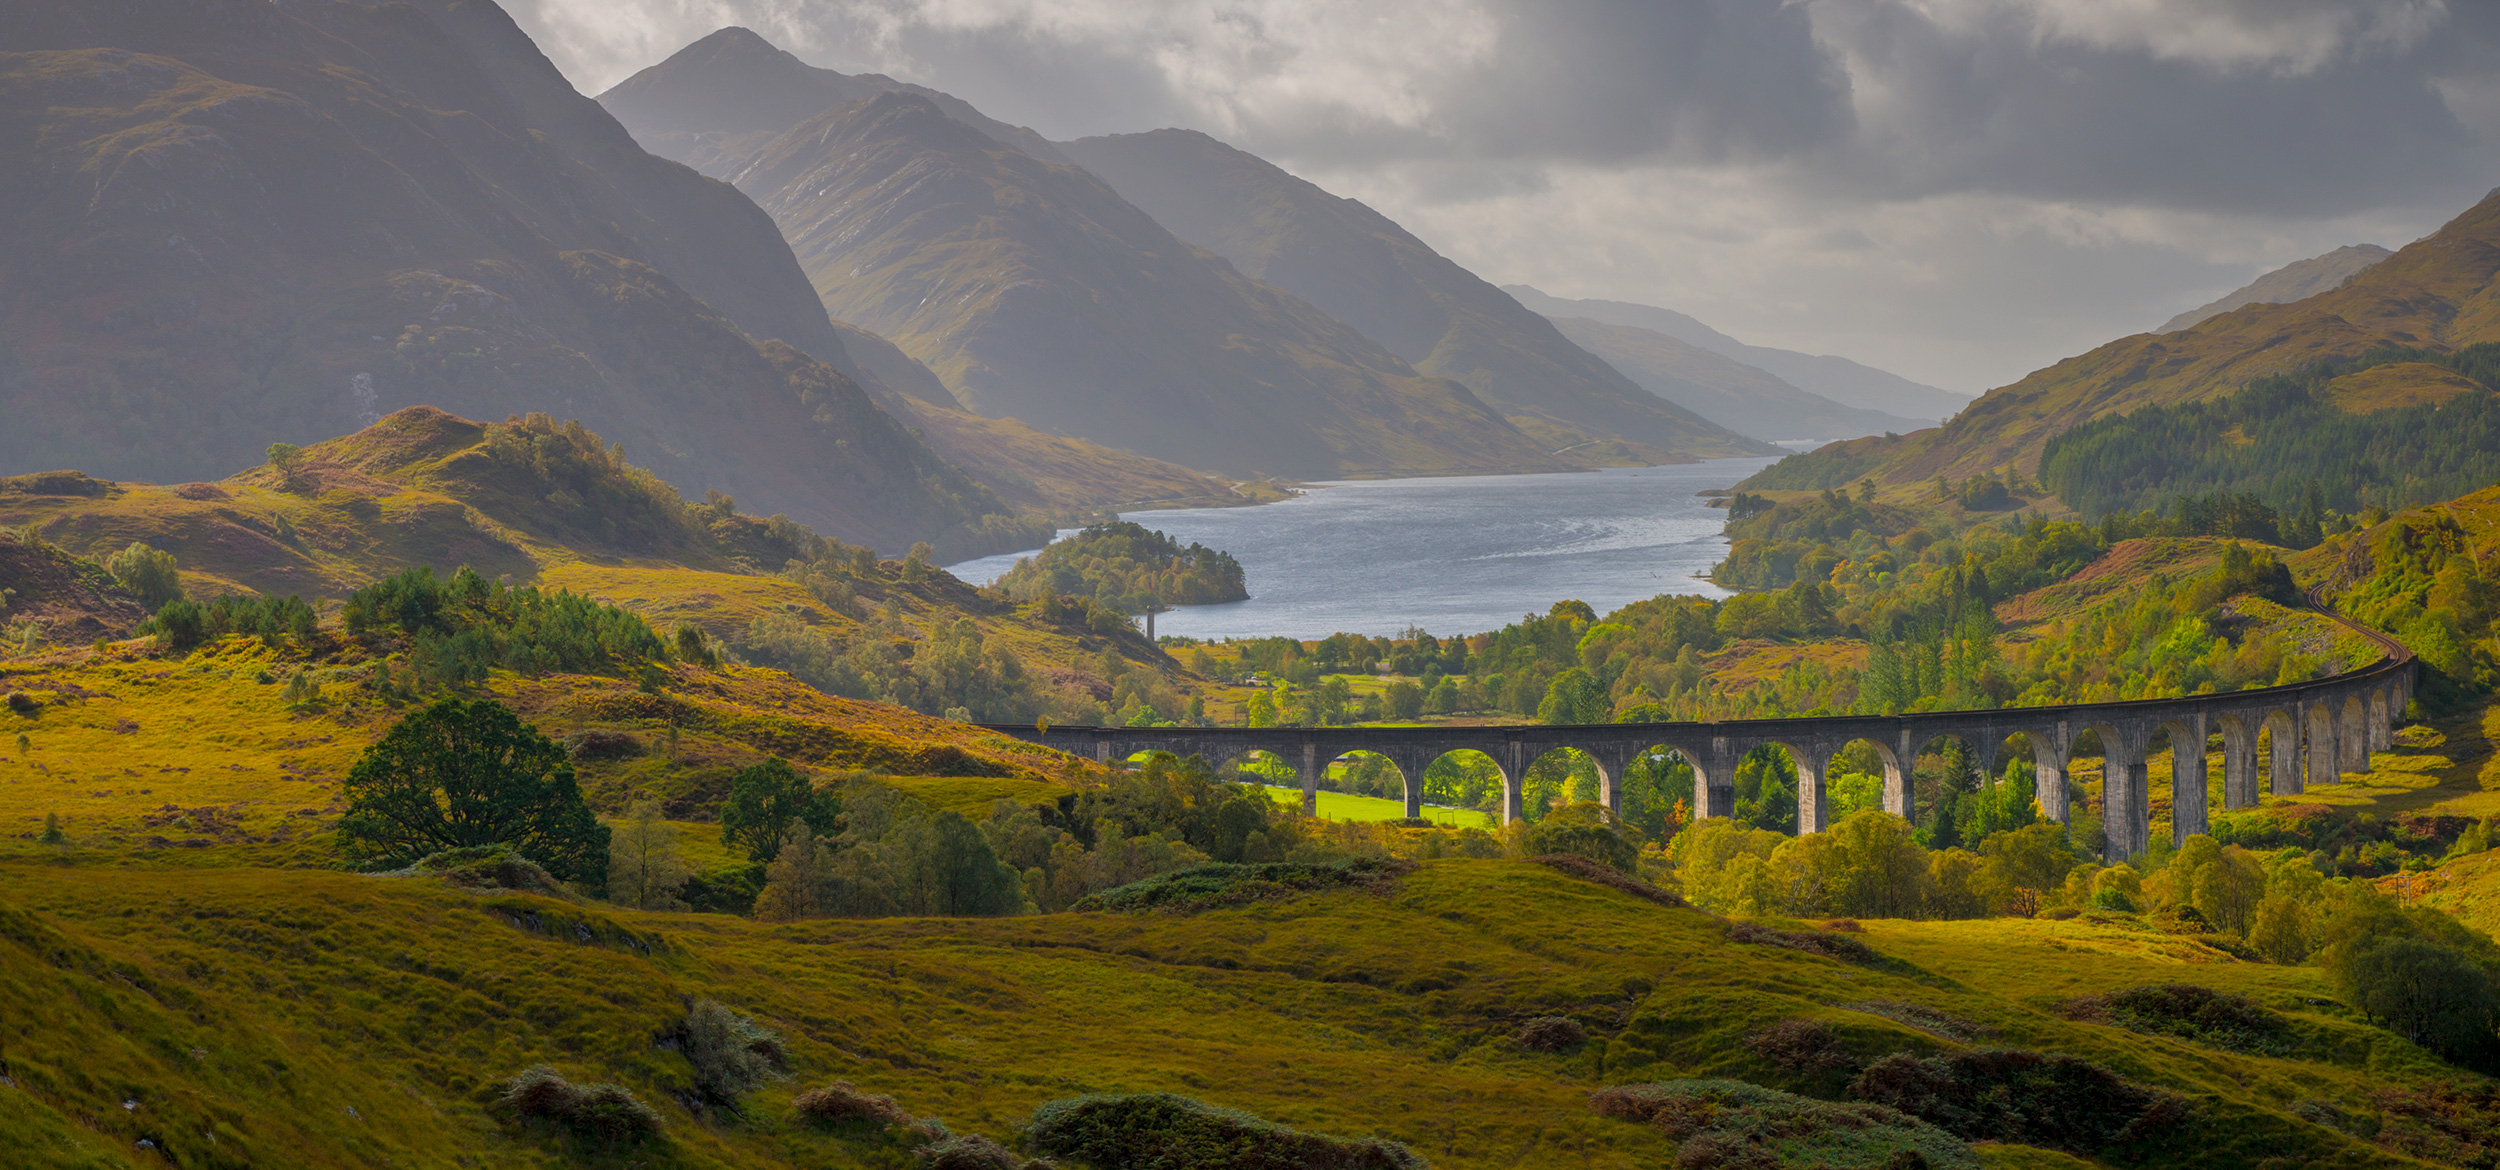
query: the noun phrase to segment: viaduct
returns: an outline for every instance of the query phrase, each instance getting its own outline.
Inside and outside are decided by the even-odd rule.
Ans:
[[[1755,747],[1784,747],[1798,766],[1798,831],[1819,833],[1829,825],[1823,780],[1832,758],[1851,743],[1866,742],[1883,761],[1885,810],[1915,819],[1914,789],[1909,770],[1923,747],[1943,737],[1959,740],[1984,774],[1992,775],[2010,740],[2019,733],[2037,772],[2040,811],[2052,821],[2068,819],[2065,774],[2074,745],[2086,730],[2096,733],[2104,755],[2103,817],[2108,859],[2126,859],[2150,845],[2148,761],[2156,734],[2166,732],[2173,758],[2172,825],[2174,844],[2209,829],[2207,743],[2211,734],[2221,735],[2225,808],[2254,807],[2264,790],[2283,796],[2371,770],[2370,753],[2390,747],[2390,732],[2412,694],[2417,666],[2400,643],[2346,621],[2389,652],[2369,667],[2305,683],[2169,699],[1908,714],[1692,722],[1482,726],[1201,728],[1047,727],[987,725],[989,731],[1108,762],[1155,749],[1221,764],[1254,752],[1269,752],[1299,769],[1305,812],[1314,811],[1321,768],[1350,753],[1371,752],[1388,758],[1403,776],[1406,816],[1420,817],[1423,773],[1440,755],[1469,749],[1489,756],[1502,774],[1502,822],[1522,816],[1521,784],[1531,763],[1556,749],[1578,749],[1596,761],[1602,803],[1621,811],[1621,779],[1636,758],[1671,751],[1689,762],[1695,775],[1695,817],[1731,815],[1735,767]],[[2260,734],[2269,742],[2267,775],[2260,777]]]

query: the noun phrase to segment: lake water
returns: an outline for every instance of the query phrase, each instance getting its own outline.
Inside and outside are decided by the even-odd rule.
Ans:
[[[1750,457],[1685,465],[1557,474],[1360,481],[1317,485],[1293,500],[1251,507],[1140,512],[1124,516],[1185,543],[1195,542],[1232,553],[1243,564],[1250,600],[1176,609],[1158,616],[1156,632],[1214,639],[1274,635],[1311,639],[1342,631],[1389,637],[1413,625],[1440,635],[1491,631],[1568,597],[1585,601],[1599,613],[1664,593],[1727,596],[1699,575],[1725,556],[1724,510],[1708,508],[1699,491],[1728,488],[1776,460]],[[957,576],[976,585],[992,582],[1028,550],[947,566]]]

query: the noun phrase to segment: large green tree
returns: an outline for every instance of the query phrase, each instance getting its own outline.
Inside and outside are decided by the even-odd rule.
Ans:
[[[803,821],[815,834],[829,836],[840,831],[841,805],[832,793],[817,793],[808,779],[777,755],[740,771],[732,780],[731,791],[720,812],[723,844],[743,850],[753,862],[768,865],[774,861],[793,821]]]
[[[497,702],[444,699],[401,720],[351,767],[345,786],[348,809],[339,826],[339,843],[351,859],[372,866],[404,865],[442,850],[500,844],[513,848],[559,878],[600,884],[607,864],[610,830],[600,824],[583,799],[565,751]]]

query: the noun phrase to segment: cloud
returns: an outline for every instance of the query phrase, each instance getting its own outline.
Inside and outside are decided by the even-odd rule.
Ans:
[[[1911,375],[1975,391],[2209,299],[2276,265],[2356,241],[2398,245],[2463,209],[2500,178],[2500,5],[2462,0],[1369,0],[513,0],[514,14],[577,84],[594,93],[723,24],[745,24],[818,65],[927,83],[1056,139],[1182,125],[1204,130],[1383,210],[1490,279],[1676,306],[1750,339],[1892,361]]]

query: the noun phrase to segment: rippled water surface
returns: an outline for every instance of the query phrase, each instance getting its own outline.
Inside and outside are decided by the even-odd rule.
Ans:
[[[1206,637],[1281,635],[1315,639],[1340,630],[1388,636],[1414,625],[1441,635],[1492,630],[1567,597],[1586,601],[1600,613],[1662,592],[1724,597],[1726,592],[1697,577],[1724,556],[1723,510],[1708,508],[1697,492],[1731,486],[1773,460],[1732,458],[1689,465],[1564,474],[1364,481],[1317,486],[1300,498],[1258,507],[1141,512],[1126,517],[1179,539],[1229,551],[1244,564],[1250,601],[1178,609],[1158,617],[1157,633]],[[977,585],[994,580],[1027,553],[989,557],[949,567],[958,576]]]

